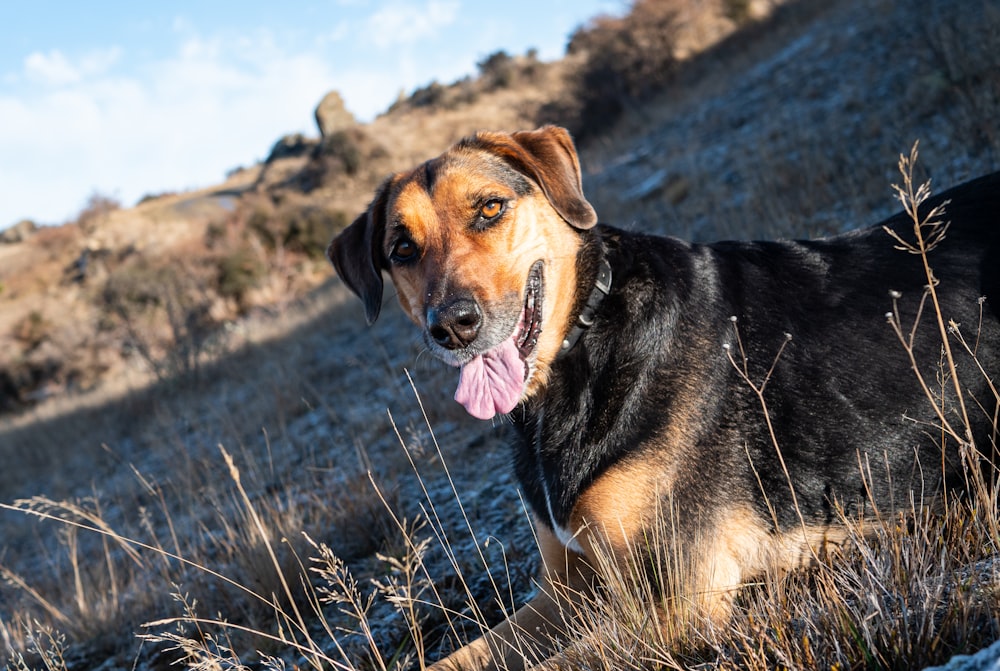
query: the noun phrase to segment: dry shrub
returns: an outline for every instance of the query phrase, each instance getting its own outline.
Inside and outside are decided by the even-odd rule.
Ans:
[[[625,112],[643,117],[643,105],[660,94],[675,81],[683,65],[695,56],[719,44],[738,29],[752,26],[751,20],[766,16],[773,6],[783,1],[753,0],[634,0],[621,16],[601,15],[577,30],[572,36],[567,48],[567,58],[582,61],[573,77],[572,97],[567,101],[555,101],[545,110],[545,116],[570,127],[577,138],[584,141],[610,129]]]
[[[381,161],[387,158],[389,154],[379,141],[371,136],[362,125],[336,132],[325,138],[317,151],[313,153],[307,166],[293,178],[296,184],[305,194],[336,179],[363,178]]]
[[[491,53],[477,63],[478,77],[468,76],[446,85],[436,81],[415,89],[410,95],[402,95],[387,109],[386,115],[403,115],[419,109],[424,115],[455,110],[474,105],[487,94],[506,89],[528,88],[538,82],[547,66],[539,60],[537,50],[531,48],[522,55],[512,55],[502,50]],[[480,123],[489,126],[490,122],[485,120]]]
[[[299,194],[289,192],[275,195],[260,193],[244,196],[235,210],[225,223],[214,226],[206,231],[206,245],[213,251],[206,261],[214,266],[213,291],[228,302],[235,315],[244,315],[260,305],[282,308],[296,296],[300,296],[328,274],[325,252],[331,238],[350,223],[347,214],[342,210],[325,206]]]
[[[488,91],[500,88],[507,88],[512,84],[516,75],[516,69],[514,59],[502,49],[491,54],[476,64],[479,71],[479,78]]]
[[[448,87],[435,80],[425,86],[415,89],[409,98],[404,101],[406,105],[412,108],[432,107],[437,108],[451,108],[458,102],[471,102],[471,98],[450,96]],[[389,110],[399,109],[398,104]]]
[[[219,295],[236,303],[239,312],[245,312],[246,306],[246,298],[250,291],[258,286],[267,273],[267,267],[260,254],[252,246],[246,245],[235,248],[221,255],[218,260],[217,280],[217,288]]]
[[[45,250],[48,261],[65,262],[78,254],[83,238],[83,232],[79,226],[74,223],[69,223],[61,226],[42,226],[28,241],[29,245]]]
[[[126,336],[126,351],[133,351],[141,357],[158,379],[165,380],[180,375],[196,375],[214,343],[213,337],[217,332],[217,325],[211,311],[210,280],[202,269],[184,259],[164,259],[154,263],[140,256],[112,271],[98,297],[100,307],[108,319],[115,320]]]
[[[676,19],[678,10],[675,2],[659,0],[637,0],[623,17],[601,16],[574,33],[567,48],[568,55],[585,54],[585,62],[579,74],[575,97],[580,108],[578,119],[573,130],[582,139],[606,129],[627,109],[635,106],[660,91],[673,76],[677,62],[675,54],[677,32]]]
[[[334,232],[347,225],[347,217],[340,210],[327,210],[302,198],[289,197],[276,201],[264,194],[246,195],[228,218],[206,227],[203,246],[186,255],[181,249],[165,258],[153,259],[143,254],[134,254],[111,264],[105,282],[93,298],[102,316],[100,323],[106,339],[119,332],[125,336],[124,355],[137,354],[161,380],[180,375],[197,377],[202,366],[227,349],[225,325],[262,305],[282,307],[316,282],[317,269],[326,269],[325,248]]]
[[[14,326],[13,337],[28,351],[36,349],[46,340],[50,337],[50,333],[52,326],[50,321],[40,310],[32,310]]]
[[[300,133],[293,133],[295,134],[286,135],[278,139],[272,147],[265,162],[267,164],[278,160],[303,156],[315,150],[316,146],[316,142]]]
[[[325,259],[326,248],[335,233],[347,226],[347,215],[339,210],[329,210],[317,205],[297,202],[294,198],[277,203],[268,200],[257,201],[250,207],[246,222],[247,233],[256,236],[270,253],[287,252],[304,255],[313,260]]]
[[[107,219],[110,214],[121,208],[121,203],[115,198],[95,192],[89,197],[85,206],[78,215],[75,222],[84,233],[91,233],[100,227]]]
[[[324,138],[321,147],[321,152],[328,163],[327,170],[334,170],[334,162],[339,163],[339,169],[348,175],[353,176],[360,170],[364,158],[362,146],[363,134],[355,129],[348,129],[335,132]]]
[[[476,86],[486,92],[512,87],[522,82],[532,82],[538,75],[541,67],[536,50],[531,49],[522,57],[512,56],[502,50],[494,52],[477,63],[479,76]]]
[[[0,369],[0,412],[14,411],[28,406],[45,397],[45,387],[62,385],[67,379],[67,367],[61,357],[52,356],[44,354],[17,358]]]

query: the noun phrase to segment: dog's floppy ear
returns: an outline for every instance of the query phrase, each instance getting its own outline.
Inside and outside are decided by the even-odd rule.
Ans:
[[[379,188],[367,211],[358,216],[355,220],[333,239],[327,250],[327,255],[339,276],[352,291],[362,299],[365,309],[367,323],[371,325],[377,318],[380,312],[383,292],[383,281],[381,270],[384,265],[381,248],[385,227],[385,206],[391,180],[387,180]]]
[[[597,215],[583,193],[580,164],[570,133],[563,128],[555,126],[545,126],[536,130],[515,132],[510,136],[515,143],[514,147],[500,147],[502,156],[518,170],[531,177],[537,182],[556,211],[571,225],[580,229],[589,229],[597,223]]]

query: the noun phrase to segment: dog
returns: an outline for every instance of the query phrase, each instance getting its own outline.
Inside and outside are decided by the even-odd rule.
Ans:
[[[698,615],[725,624],[738,586],[773,569],[805,565],[825,544],[842,538],[842,520],[910,506],[910,496],[927,505],[964,486],[962,453],[997,463],[997,398],[989,383],[1000,367],[1000,172],[972,181],[922,203],[918,217],[944,204],[939,238],[928,228],[930,280],[920,255],[899,249],[915,238],[914,220],[904,212],[872,227],[818,240],[698,244],[604,226],[584,196],[578,155],[568,131],[551,125],[530,132],[478,132],[410,171],[393,174],[378,188],[369,207],[333,240],[327,253],[342,281],[361,298],[369,325],[379,316],[385,271],[395,286],[402,309],[418,327],[431,354],[460,370],[455,398],[477,419],[506,415],[517,429],[512,463],[535,520],[542,559],[542,588],[536,597],[491,631],[431,668],[516,668],[557,654],[564,644],[556,625],[568,594],[585,594],[601,581],[599,566],[624,562],[653,533],[659,511],[674,510],[665,556],[683,557],[681,576],[672,576]],[[954,356],[960,387],[939,379],[942,337],[931,309],[931,286],[945,320],[953,320],[977,356]],[[940,417],[920,382],[921,376],[951,408],[960,392],[970,410],[969,427],[942,439],[942,422],[958,423],[953,413]]]

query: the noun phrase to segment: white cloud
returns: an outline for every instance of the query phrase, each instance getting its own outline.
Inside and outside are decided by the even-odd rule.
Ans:
[[[47,53],[35,52],[28,55],[24,62],[24,75],[30,81],[54,87],[64,86],[80,82],[83,78],[102,74],[108,71],[118,60],[122,51],[116,47],[110,48],[90,51],[73,63],[58,49],[51,50]]]
[[[81,73],[85,76],[93,76],[102,74],[108,72],[113,66],[117,64],[123,51],[118,47],[110,47],[110,48],[95,50],[89,52],[82,58],[78,67]]]
[[[47,53],[33,52],[25,60],[25,74],[29,80],[53,86],[58,86],[77,82],[80,78],[80,74],[59,50],[52,50]]]
[[[456,0],[429,0],[424,6],[415,6],[411,3],[392,2],[368,17],[368,29],[373,43],[381,49],[399,45],[407,45],[433,37],[453,22],[458,16],[459,4]]]
[[[94,190],[117,197],[129,205],[146,193],[209,185],[223,180],[226,170],[265,158],[272,142],[287,132],[317,133],[310,112],[334,82],[330,66],[320,54],[301,53],[278,46],[269,33],[234,38],[186,36],[166,59],[137,64],[113,49],[90,53],[78,58],[57,51],[33,53],[24,61],[23,76],[37,86],[0,92],[0,184],[6,185],[0,204],[0,229],[24,216],[48,223],[60,223],[74,215]]]
[[[319,36],[317,43],[321,45],[326,43],[335,42],[339,42],[347,39],[352,36],[354,28],[351,21],[345,20],[340,20],[334,26],[332,30],[328,30],[325,34]]]

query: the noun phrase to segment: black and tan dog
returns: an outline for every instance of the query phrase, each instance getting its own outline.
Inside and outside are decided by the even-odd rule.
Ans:
[[[582,591],[593,581],[598,552],[624,562],[630,549],[645,544],[663,509],[673,509],[671,551],[685,561],[681,589],[700,614],[724,622],[734,588],[776,566],[796,566],[837,533],[839,510],[853,516],[909,503],[911,490],[926,503],[947,487],[962,488],[957,442],[943,440],[940,422],[886,316],[895,306],[907,331],[923,308],[913,342],[919,370],[938,392],[941,337],[924,299],[927,280],[920,256],[901,251],[882,225],[822,240],[793,242],[733,242],[699,245],[601,226],[582,192],[579,163],[569,134],[557,127],[515,133],[478,133],[409,172],[394,175],[379,188],[369,209],[332,242],[328,253],[341,278],[363,300],[369,324],[379,315],[385,270],[398,290],[399,301],[435,356],[460,369],[456,399],[478,418],[507,413],[520,434],[514,449],[514,467],[537,522],[547,586],[559,581]],[[951,190],[924,206],[946,201],[947,235],[929,255],[943,314],[976,342],[978,360],[989,377],[1000,372],[1000,172]],[[445,669],[524,666],[526,640],[543,656],[559,649],[554,626],[561,600],[551,586],[497,628],[441,663]],[[973,429],[967,441],[995,462],[997,396],[967,355],[957,363]],[[764,392],[773,439],[757,394],[743,376],[761,382],[785,342]],[[912,219],[901,214],[883,223],[905,239],[914,237]]]

